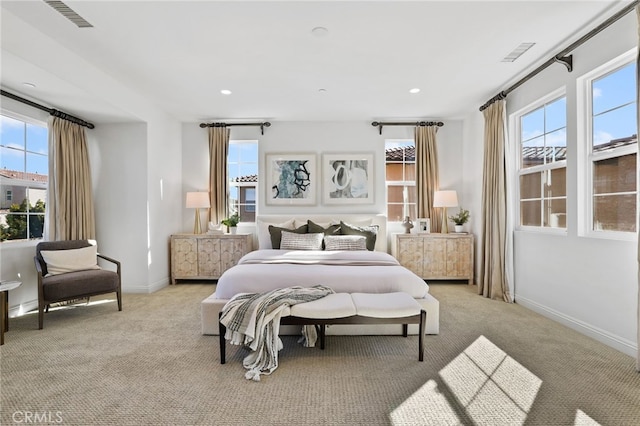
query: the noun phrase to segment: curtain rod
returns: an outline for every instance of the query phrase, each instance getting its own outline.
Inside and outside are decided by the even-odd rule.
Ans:
[[[242,126],[260,126],[261,134],[264,134],[264,127],[271,127],[271,122],[249,123],[231,123],[217,122],[212,123],[200,123],[200,128],[213,127],[219,127]]]
[[[566,55],[618,20],[634,9],[640,2],[640,0],[636,0],[628,5],[596,27],[550,59],[528,74],[508,88],[502,91],[490,99],[478,109],[482,111],[495,102],[506,98],[508,94],[526,82],[551,65],[558,62],[564,64],[570,73],[573,69],[572,55]]]
[[[3,90],[0,90],[0,95],[7,97],[43,111],[47,112],[52,115],[85,127],[92,129],[96,127],[91,123],[74,116],[55,109],[49,108],[39,104]]]
[[[408,122],[379,122],[375,121],[370,124],[375,127],[378,127],[380,136],[382,134],[382,130],[383,126],[422,126],[420,127],[429,126],[436,126],[440,127],[445,126],[443,122],[430,121]]]

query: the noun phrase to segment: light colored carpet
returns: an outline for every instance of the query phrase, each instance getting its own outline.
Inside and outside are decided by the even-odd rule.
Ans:
[[[1,425],[30,423],[76,425],[413,425],[425,424],[546,425],[640,425],[640,375],[634,370],[634,359],[526,309],[476,296],[474,287],[457,284],[433,284],[430,291],[441,301],[441,335],[426,337],[425,362],[417,362],[417,336],[328,336],[326,350],[300,347],[293,336],[283,337],[285,348],[280,354],[280,367],[270,376],[263,376],[261,382],[246,381],[241,361],[247,351],[228,345],[226,365],[219,365],[217,336],[200,335],[200,301],[213,292],[212,284],[179,284],[149,295],[125,294],[123,312],[118,312],[113,298],[92,298],[93,305],[67,307],[45,314],[45,330],[38,330],[36,313],[10,320],[10,330],[1,349]]]

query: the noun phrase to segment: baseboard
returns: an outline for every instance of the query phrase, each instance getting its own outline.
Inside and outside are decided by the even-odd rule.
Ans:
[[[24,302],[16,306],[10,307],[8,311],[8,315],[10,318],[17,317],[21,316],[28,312],[38,309],[38,299],[28,301]]]
[[[594,339],[632,357],[636,357],[638,352],[638,345],[631,341],[610,333],[604,330],[567,315],[522,296],[516,295],[516,303],[534,311],[546,317],[556,321],[568,327]]]
[[[131,286],[132,285],[123,286],[122,291],[125,293],[137,293],[148,294],[153,293],[165,287],[169,286],[169,278],[164,278],[148,286],[139,285],[135,285]]]

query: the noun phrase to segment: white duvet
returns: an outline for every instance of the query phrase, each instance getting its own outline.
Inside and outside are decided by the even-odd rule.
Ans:
[[[338,293],[345,292],[378,293],[405,292],[416,298],[424,298],[428,292],[428,286],[425,281],[398,263],[396,259],[387,253],[375,251],[296,251],[267,249],[250,252],[241,259],[238,264],[224,272],[218,281],[216,289],[216,296],[221,299],[229,299],[237,293],[260,293],[280,288],[295,286],[310,287],[316,285],[328,286]]]

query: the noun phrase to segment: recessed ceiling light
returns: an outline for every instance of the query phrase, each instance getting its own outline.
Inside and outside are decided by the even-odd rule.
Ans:
[[[28,82],[22,82],[23,86],[30,88],[36,88],[36,85],[32,83]]]
[[[221,94],[226,95],[230,95],[232,93],[231,90],[225,89],[220,90]]]
[[[326,93],[327,91],[327,90],[323,88],[319,88],[321,89],[318,89],[318,92],[322,93]]]
[[[410,93],[415,94],[420,92],[420,89],[418,88],[413,88],[409,90]]]
[[[323,37],[327,35],[328,35],[328,29],[324,27],[319,27],[321,26],[317,27],[316,27],[311,30],[312,34],[317,37]]]

